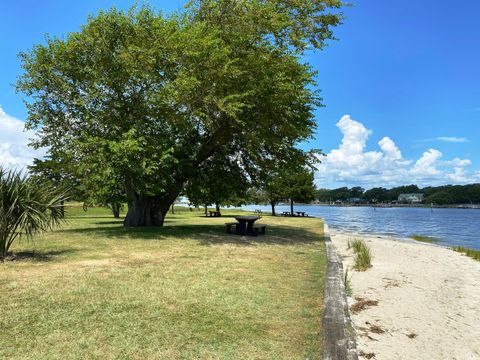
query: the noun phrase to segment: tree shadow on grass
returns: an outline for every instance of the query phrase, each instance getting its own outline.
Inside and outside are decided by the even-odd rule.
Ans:
[[[200,240],[201,245],[235,244],[247,246],[252,245],[267,244],[280,245],[311,244],[325,240],[322,236],[309,230],[295,227],[275,225],[270,225],[267,230],[265,235],[249,236],[222,233],[207,237]]]
[[[229,213],[227,214],[223,214],[219,217],[209,216],[204,215],[206,214],[198,214],[197,218],[209,218],[213,219],[230,218],[234,218],[240,216],[258,216],[255,214],[250,214],[246,213],[240,214],[233,214]]]
[[[4,257],[3,261],[34,261],[43,262],[50,261],[54,260],[57,256],[68,254],[75,252],[77,250],[71,249],[65,249],[63,250],[37,251],[23,251],[11,253]]]
[[[182,224],[171,219],[162,227],[124,228],[120,222],[104,221],[94,223],[99,227],[73,228],[58,231],[70,234],[80,234],[91,238],[102,237],[109,239],[136,239],[152,241],[172,240],[176,239],[181,240],[197,240],[202,245],[234,244],[242,246],[246,246],[258,244],[265,244],[288,245],[312,243],[324,240],[322,236],[314,232],[304,228],[281,225],[268,225],[267,230],[265,235],[252,236],[245,236],[233,234],[227,234],[225,224]]]

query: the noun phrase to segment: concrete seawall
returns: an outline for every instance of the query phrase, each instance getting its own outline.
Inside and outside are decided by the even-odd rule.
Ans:
[[[331,240],[327,224],[325,222],[324,231],[327,255],[327,270],[325,283],[324,298],[325,309],[322,321],[324,358],[326,360],[358,360],[356,346],[355,333],[349,315],[343,275],[343,267],[342,262]]]

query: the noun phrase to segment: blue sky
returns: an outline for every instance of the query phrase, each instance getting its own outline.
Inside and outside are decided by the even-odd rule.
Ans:
[[[311,54],[305,59],[318,71],[318,81],[326,107],[319,109],[316,113],[318,132],[314,140],[302,146],[323,149],[328,155],[316,176],[319,186],[391,186],[406,183],[432,184],[480,182],[480,23],[477,19],[480,9],[480,1],[468,0],[454,2],[443,0],[429,0],[413,1],[358,0],[345,10],[347,17],[344,24],[336,30],[337,41],[332,42],[324,51]],[[1,51],[0,90],[0,161],[24,166],[33,153],[26,150],[20,154],[26,143],[18,121],[26,118],[26,110],[19,95],[15,93],[12,86],[20,72],[17,53],[31,48],[33,44],[42,43],[46,33],[59,36],[68,32],[78,30],[89,14],[115,5],[120,8],[128,8],[135,1],[60,1],[19,0],[1,3],[0,41]],[[152,1],[156,7],[169,11],[180,7],[185,1]]]

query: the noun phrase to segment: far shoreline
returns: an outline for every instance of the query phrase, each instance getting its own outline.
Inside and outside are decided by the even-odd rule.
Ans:
[[[383,208],[407,208],[444,209],[461,209],[476,210],[480,210],[480,205],[474,204],[467,204],[445,205],[438,205],[416,204],[338,204],[316,203],[303,204],[301,203],[297,203],[294,205],[303,206],[313,206],[336,207],[344,207],[348,208],[353,207],[360,207]],[[284,206],[291,206],[285,203],[281,203],[277,205]],[[268,206],[268,204],[257,204],[257,206]],[[255,206],[253,205],[247,205],[250,206]]]

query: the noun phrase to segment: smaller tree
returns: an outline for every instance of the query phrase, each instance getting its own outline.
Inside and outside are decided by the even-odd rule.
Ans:
[[[315,199],[316,190],[314,184],[314,174],[303,167],[291,168],[286,168],[278,172],[270,174],[269,179],[265,181],[262,187],[265,196],[272,208],[272,215],[275,216],[275,206],[282,201],[290,201],[291,213],[293,216],[293,206],[294,202],[309,203]]]
[[[51,152],[43,159],[33,159],[33,164],[28,167],[28,171],[31,177],[34,178],[46,186],[56,189],[63,189],[68,192],[70,198],[72,199],[84,201],[85,197],[85,190],[75,173],[73,163],[64,156]],[[64,205],[62,202],[61,213],[64,217]]]
[[[294,202],[307,203],[311,202],[315,199],[315,195],[314,174],[306,169],[301,170],[285,179],[286,189],[286,193],[290,201],[290,205],[291,215],[295,214],[294,213]]]
[[[66,199],[65,193],[56,188],[51,185],[47,185],[36,178],[30,177],[13,170],[7,171],[0,167],[0,258],[6,255],[15,240],[24,237],[30,240],[36,233],[48,230],[60,224],[63,218],[62,204]]]

